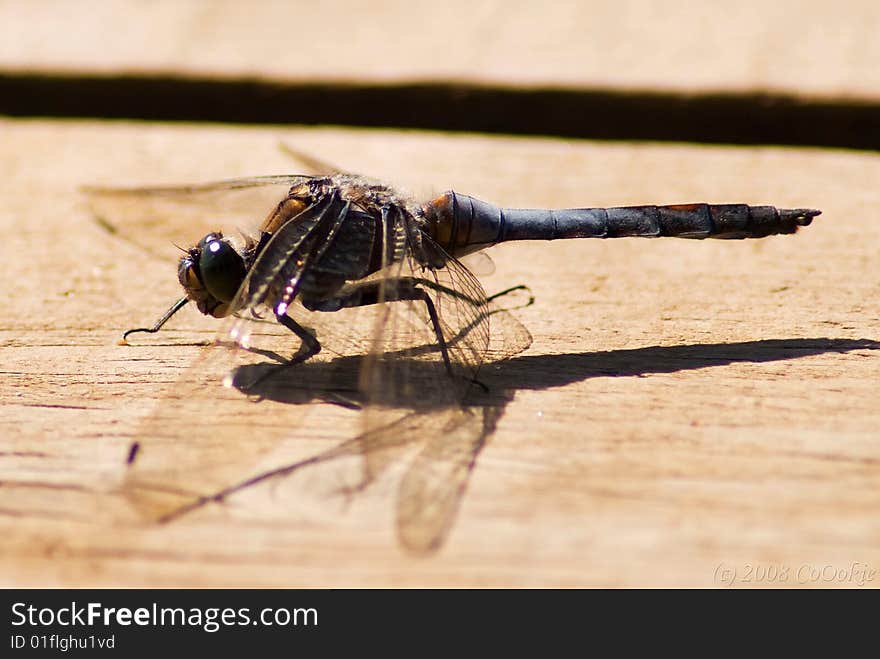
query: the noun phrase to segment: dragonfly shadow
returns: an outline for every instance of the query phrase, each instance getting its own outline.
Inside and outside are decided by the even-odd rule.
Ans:
[[[824,338],[770,339],[732,343],[714,343],[667,346],[652,346],[632,349],[547,355],[529,355],[517,357],[500,364],[492,379],[492,385],[513,389],[543,389],[561,386],[596,377],[638,377],[652,374],[669,373],[742,363],[760,363],[790,360],[828,353],[845,353],[857,350],[880,350],[880,342],[866,339],[837,339]]]
[[[744,342],[648,347],[597,352],[518,356],[490,366],[480,373],[485,387],[473,386],[463,405],[448,397],[417,396],[384,400],[380,403],[401,409],[396,419],[313,457],[262,473],[217,494],[217,500],[266,480],[286,476],[305,467],[355,455],[362,458],[366,466],[359,490],[367,489],[408,447],[416,452],[400,482],[396,504],[397,535],[401,545],[412,553],[427,554],[441,548],[452,529],[472,472],[484,447],[491,439],[500,418],[518,390],[539,390],[563,386],[596,377],[637,377],[657,373],[670,373],[738,363],[760,363],[784,361],[828,353],[845,353],[857,350],[880,350],[880,342],[863,339],[808,338],[804,339],[770,339]],[[323,401],[357,407],[365,402],[356,391],[361,357],[345,357],[327,361],[302,364],[272,372],[278,364],[262,363],[239,368],[235,375],[235,385],[250,395],[289,404]],[[419,368],[430,376],[432,365],[416,360],[410,366],[417,378]]]
[[[365,358],[360,356],[346,356],[327,361],[310,361],[289,367],[280,363],[264,362],[239,366],[232,373],[231,385],[243,393],[258,399],[296,405],[319,402],[336,404],[353,409],[361,409],[366,405],[383,406],[413,412],[428,413],[461,406],[462,395],[466,390],[465,407],[507,404],[510,397],[506,390],[490,387],[480,380],[472,381],[462,379],[450,384],[448,389],[441,389],[436,386],[437,365],[423,360],[395,357],[396,370],[406,371],[407,379],[413,386],[407,389],[389,388],[385,391],[371,393],[368,401],[358,384]]]

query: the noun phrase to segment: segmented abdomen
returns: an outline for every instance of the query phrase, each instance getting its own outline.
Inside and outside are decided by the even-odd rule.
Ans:
[[[572,238],[657,237],[738,239],[795,233],[800,226],[807,226],[820,211],[812,209],[779,209],[773,206],[752,206],[745,204],[710,204],[702,203],[660,206],[652,205],[623,207],[550,210],[546,209],[503,209],[478,199],[450,191],[423,207],[429,234],[448,250],[456,254],[462,254],[500,242],[512,240],[546,240]]]

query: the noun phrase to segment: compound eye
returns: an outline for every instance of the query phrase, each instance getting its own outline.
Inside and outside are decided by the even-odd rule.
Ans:
[[[202,283],[209,293],[220,302],[230,302],[234,299],[237,292],[246,275],[246,270],[243,258],[227,240],[218,235],[210,234],[202,240],[203,246],[199,260],[199,274]]]

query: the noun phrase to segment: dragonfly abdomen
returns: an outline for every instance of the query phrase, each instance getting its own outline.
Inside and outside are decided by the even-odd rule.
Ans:
[[[660,206],[652,205],[624,207],[550,210],[546,209],[504,209],[471,197],[453,192],[448,192],[426,206],[424,210],[438,242],[455,254],[463,254],[500,242],[515,240],[547,240],[573,238],[656,237],[739,239],[794,233],[799,227],[808,225],[820,211],[812,209],[779,209],[773,206],[751,206],[744,204],[710,204],[702,203]]]

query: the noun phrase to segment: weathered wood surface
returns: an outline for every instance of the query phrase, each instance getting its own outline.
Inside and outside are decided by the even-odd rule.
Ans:
[[[695,91],[771,91],[837,98],[850,96],[876,99],[880,93],[880,43],[880,7],[871,0],[844,0],[832,3],[815,0],[744,1],[696,5],[688,0],[658,3],[647,0],[554,2],[552,8],[505,1],[409,2],[405,0],[344,1],[313,3],[263,2],[253,5],[234,1],[90,2],[4,0],[0,5],[0,69],[55,72],[179,74],[213,77],[240,76],[282,81],[319,81],[394,82],[443,80],[497,84]]]
[[[880,156],[840,151],[626,144],[395,132],[45,121],[0,121],[0,224],[5,230],[2,271],[9,297],[0,318],[0,584],[11,585],[455,586],[460,585],[767,585],[877,585],[880,566],[880,311],[880,221]],[[825,213],[798,235],[745,243],[628,240],[509,245],[492,249],[498,272],[483,279],[489,292],[525,281],[536,292],[536,305],[515,312],[535,337],[531,349],[483,375],[494,391],[508,397],[494,430],[453,493],[450,522],[436,551],[409,550],[399,520],[417,455],[399,455],[371,488],[342,496],[343,474],[331,461],[255,487],[161,525],[143,518],[124,490],[131,441],[166,427],[165,444],[144,443],[142,459],[162,461],[169,441],[182,447],[180,467],[222,445],[238,447],[242,464],[220,475],[233,481],[325,450],[358,435],[361,415],[335,406],[249,401],[231,391],[193,393],[193,401],[164,395],[202,354],[215,326],[190,310],[160,335],[118,346],[121,330],[151,322],[178,295],[173,240],[185,246],[202,236],[186,216],[158,238],[159,227],[129,225],[114,236],[92,218],[76,189],[81,184],[177,183],[299,170],[277,145],[282,141],[318,158],[428,194],[451,188],[511,206],[572,206],[726,200],[821,208]],[[318,4],[206,2],[116,3],[0,2],[0,71],[170,74],[322,82],[457,81],[496,84],[659,90],[777,92],[841,99],[877,97],[880,11],[875,2],[743,2],[700,10],[691,2],[556,3],[540,11],[506,2]],[[133,232],[156,249],[149,252],[126,239]],[[188,412],[163,427],[165,415]]]
[[[714,585],[735,566],[740,583],[747,565],[789,567],[787,585],[796,585],[800,566],[880,566],[880,359],[879,266],[880,157],[827,150],[664,146],[365,131],[230,128],[86,122],[2,121],[0,217],[5,234],[3,272],[9,294],[2,317],[2,384],[0,388],[0,582],[9,585],[263,585],[270,586],[559,585]],[[511,395],[496,428],[467,474],[452,526],[438,551],[417,553],[404,549],[394,530],[400,483],[411,463],[406,455],[374,486],[348,497],[331,494],[333,471],[320,465],[293,480],[264,484],[165,524],[142,521],[119,491],[129,445],[163,390],[199,355],[213,325],[190,311],[161,334],[128,347],[117,345],[121,330],[152,321],[177,295],[173,247],[156,257],[106,231],[92,219],[75,190],[81,184],[186,182],[298,169],[278,147],[279,140],[334,163],[423,192],[453,188],[510,206],[571,206],[712,200],[820,207],[824,214],[798,235],[750,242],[616,240],[507,245],[492,249],[498,272],[483,281],[490,291],[526,281],[536,293],[536,305],[515,313],[535,337],[530,350],[485,375],[490,385]],[[292,432],[286,424],[303,406],[240,402],[227,439],[247,446],[272,436],[259,464],[243,463],[239,477],[326,449],[357,434],[359,413],[318,404]],[[203,420],[185,417],[167,431],[184,446]],[[200,238],[181,226],[180,245]]]

